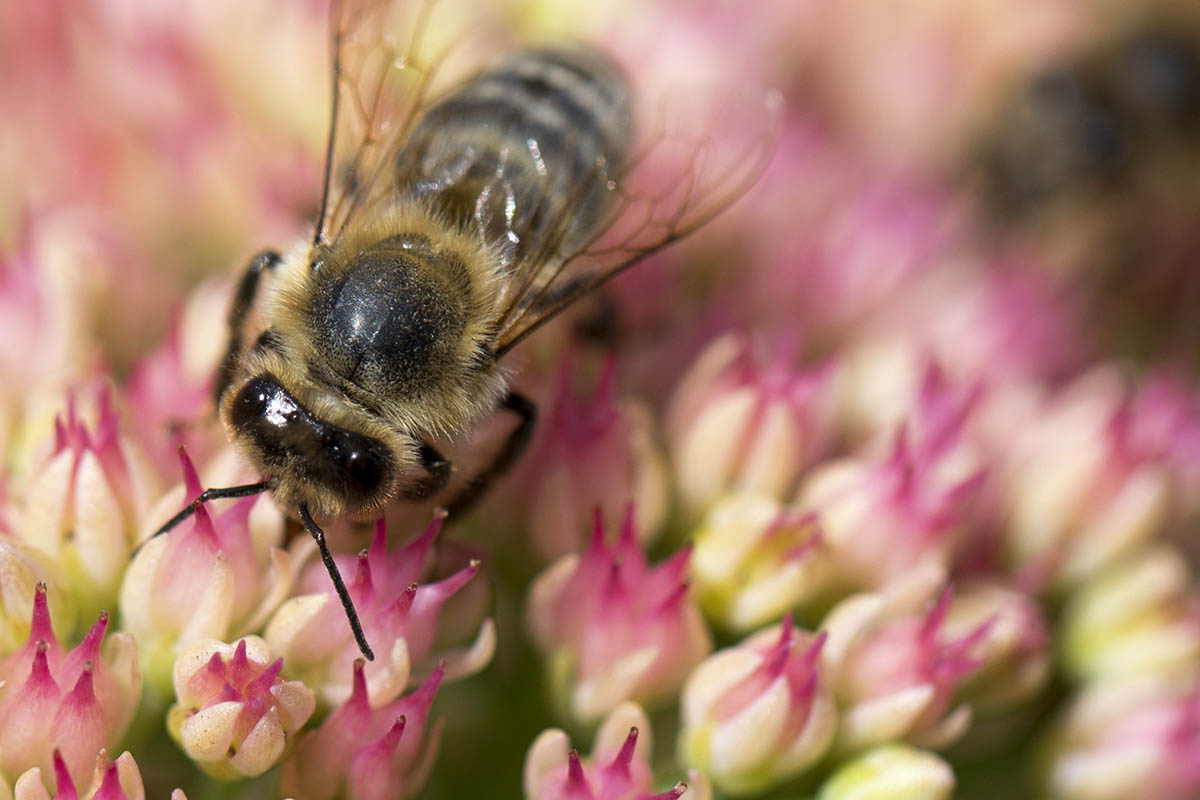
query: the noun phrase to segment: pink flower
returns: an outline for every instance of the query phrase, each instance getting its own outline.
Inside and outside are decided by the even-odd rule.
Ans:
[[[796,504],[800,510],[815,514],[833,563],[835,581],[852,588],[880,588],[918,566],[931,565],[948,569],[966,536],[983,477],[968,461],[963,475],[962,464],[937,459],[945,445],[929,450],[935,438],[911,444],[907,428],[900,428],[891,453],[884,458],[849,458],[826,463],[815,469],[805,481]]]
[[[45,553],[58,567],[75,598],[81,619],[89,619],[103,608],[112,606],[146,513],[149,499],[158,488],[137,450],[121,432],[118,416],[111,403],[111,392],[105,384],[94,389],[95,424],[88,426],[78,415],[75,392],[68,392],[66,415],[55,419],[53,448],[42,466],[29,478],[24,488],[19,538]]]
[[[283,769],[282,788],[286,794],[317,800],[344,797],[350,800],[403,800],[419,793],[432,767],[438,751],[442,728],[441,720],[427,731],[429,711],[445,672],[445,665],[439,665],[415,692],[383,704],[371,701],[362,658],[353,664],[352,690],[348,698],[334,709],[318,728],[302,736]]]
[[[0,772],[13,776],[35,766],[48,773],[52,766],[54,752],[58,749],[69,773],[77,780],[88,774],[99,750],[116,744],[132,720],[140,699],[141,681],[135,640],[129,633],[115,633],[104,642],[110,618],[103,612],[79,645],[66,653],[52,631],[44,586],[37,587],[30,636],[25,645],[0,662]]]
[[[644,712],[635,703],[628,702],[620,705],[609,713],[596,734],[591,758],[581,759],[577,751],[569,749],[569,739],[562,730],[553,729],[542,732],[530,747],[524,766],[524,793],[527,800],[674,800],[686,794],[689,800],[708,800],[711,794],[703,775],[693,770],[689,774],[690,785],[679,781],[673,789],[661,794],[651,794],[652,772],[649,761],[653,751],[649,723]]]
[[[821,454],[829,434],[831,390],[830,369],[822,367],[803,371],[792,368],[784,351],[765,359],[747,338],[730,335],[715,340],[696,360],[676,389],[668,415],[667,435],[674,464],[676,487],[688,514],[697,516],[727,490],[744,490],[780,497],[791,489],[803,469]]]
[[[822,666],[830,678],[842,712],[837,741],[839,750],[856,750],[889,741],[902,740],[931,749],[950,745],[965,733],[972,717],[969,706],[953,706],[959,685],[982,665],[976,653],[986,640],[995,618],[989,618],[962,632],[949,632],[946,620],[951,600],[950,588],[943,589],[937,601],[922,613],[918,609],[922,598],[937,586],[940,576],[935,568],[911,575],[906,591],[889,594],[866,594],[853,596],[837,604],[821,626],[829,635],[829,643],[822,656]]]
[[[442,580],[418,584],[445,516],[437,513],[420,536],[404,547],[389,553],[384,522],[377,522],[370,548],[356,556],[335,556],[342,573],[349,577],[347,585],[368,639],[378,657],[365,668],[372,703],[382,706],[394,700],[416,676],[428,674],[438,662],[443,662],[446,679],[462,678],[483,668],[489,662],[496,643],[493,621],[474,619],[475,641],[462,648],[449,645],[440,638],[442,607],[479,573],[481,564],[475,560]],[[300,582],[301,594],[286,601],[268,622],[265,637],[275,651],[283,654],[289,672],[314,688],[324,706],[339,704],[352,694],[352,665],[360,655],[324,567],[318,563],[311,566]],[[455,621],[453,627],[460,630],[465,626]]]
[[[1187,800],[1200,794],[1200,690],[1193,684],[1166,683],[1149,677],[1130,680],[1103,681],[1089,687],[1073,702],[1062,722],[1048,781],[1055,796],[1071,800],[1134,800],[1152,797],[1158,800]]]
[[[837,723],[835,704],[818,662],[826,637],[794,629],[790,614],[778,628],[768,629],[733,647],[718,652],[703,661],[690,675],[682,693],[683,727],[678,744],[681,760],[708,774],[716,786],[729,794],[760,794],[799,775],[826,754],[832,742]]]
[[[609,359],[589,397],[577,394],[571,383],[573,359],[566,358],[561,368],[557,392],[537,449],[526,458],[536,473],[530,497],[528,535],[539,556],[548,561],[582,549],[588,538],[585,521],[596,506],[615,516],[632,497],[638,514],[637,530],[647,541],[655,537],[665,520],[670,493],[665,457],[657,444],[653,420],[647,407],[630,401],[618,402],[616,395],[616,361]]]
[[[244,637],[235,646],[214,640],[199,640],[184,651],[173,665],[176,702],[167,715],[167,730],[200,768],[218,779],[231,780],[260,775],[279,761],[287,744],[311,716],[316,706],[313,692],[300,682],[281,679],[282,659],[271,660],[266,644],[259,637]]]
[[[690,553],[687,548],[657,567],[650,569],[636,539],[632,507],[627,507],[617,543],[606,544],[602,514],[596,511],[592,542],[584,553],[566,556],[544,571],[530,588],[526,619],[537,647],[550,661],[552,688],[556,697],[575,719],[594,722],[626,699],[648,704],[667,700],[677,692],[691,668],[712,649],[710,637],[684,579]]]
[[[229,638],[259,629],[289,593],[294,581],[292,556],[280,547],[283,531],[282,517],[267,497],[249,497],[236,501],[214,517],[205,505],[198,506],[194,515],[168,533],[146,541],[126,570],[120,594],[120,608],[124,627],[138,637],[142,650],[142,665],[149,682],[163,691],[170,686],[173,664],[183,648],[198,640]],[[198,475],[185,452],[179,454],[185,479],[183,490],[170,493],[155,507],[161,510],[152,519],[164,521],[182,504],[182,497],[195,498],[202,490]]]
[[[55,749],[53,756],[55,795],[50,795],[43,781],[40,767],[35,767],[22,774],[13,786],[14,800],[72,800],[145,800],[145,793],[139,769],[131,754],[125,751],[114,761],[109,761],[106,751],[101,749],[95,760],[95,767],[90,784],[81,795],[78,791],[59,750]]]

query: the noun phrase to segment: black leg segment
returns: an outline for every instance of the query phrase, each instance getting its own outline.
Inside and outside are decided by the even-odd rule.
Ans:
[[[221,397],[231,382],[241,355],[242,345],[242,328],[257,296],[261,276],[264,271],[273,270],[282,260],[278,252],[270,250],[261,253],[253,259],[240,281],[234,294],[228,317],[229,340],[225,356],[219,369],[215,386],[215,401],[219,407]]]
[[[537,416],[537,405],[522,394],[510,391],[500,407],[519,416],[518,425],[512,430],[491,463],[464,485],[446,506],[451,517],[462,513],[478,502],[492,482],[510,469],[529,444],[536,426]]]
[[[422,442],[418,452],[421,460],[421,465],[427,474],[420,480],[406,490],[404,494],[406,498],[413,500],[420,500],[430,497],[445,488],[451,478],[452,470],[452,463],[446,458],[432,445],[426,442]]]
[[[321,558],[333,583],[336,592],[342,605],[355,640],[363,656],[369,661],[373,661],[374,655],[366,640],[356,609],[327,545],[324,532],[312,518],[305,504],[300,504],[299,511],[302,523],[317,544]]]

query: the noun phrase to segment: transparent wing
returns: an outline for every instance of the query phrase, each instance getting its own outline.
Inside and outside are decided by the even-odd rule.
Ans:
[[[458,0],[333,0],[333,103],[326,161],[325,185],[313,245],[335,241],[354,216],[394,195],[396,175],[392,160],[424,109],[465,74],[475,71],[502,46],[501,24],[485,13],[470,13]]]
[[[504,311],[492,348],[497,358],[502,356],[536,328],[597,287],[644,258],[699,228],[744,195],[762,174],[774,151],[780,127],[781,99],[777,92],[758,92],[731,85],[692,91],[677,90],[667,93],[638,115],[648,120],[631,159],[617,175],[608,175],[609,166],[601,162],[594,167],[607,182],[613,201],[598,231],[581,244],[566,237],[576,205],[569,199],[537,245],[514,269]]]

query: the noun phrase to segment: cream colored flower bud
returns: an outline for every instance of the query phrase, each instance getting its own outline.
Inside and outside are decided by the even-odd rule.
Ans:
[[[801,606],[819,595],[829,583],[830,573],[829,559],[821,544],[818,526],[814,517],[796,514],[769,496],[738,492],[721,500],[708,511],[693,537],[694,547],[691,560],[693,587],[702,610],[707,618],[723,628],[741,633],[756,629]]]
[[[1062,627],[1062,651],[1067,670],[1086,680],[1157,675],[1167,678],[1200,677],[1200,618],[1196,614],[1197,596],[1193,588],[1193,577],[1183,556],[1164,544],[1140,553],[1137,557],[1120,563],[1086,581],[1071,598],[1064,613]]]
[[[251,635],[228,645],[215,640],[200,640],[181,653],[174,666],[174,682],[177,701],[168,714],[168,730],[196,765],[215,778],[227,780],[258,776],[279,762],[291,737],[297,733],[315,710],[315,694],[299,681],[285,681],[279,677],[283,660],[271,661],[271,653],[263,640]]]
[[[817,796],[817,800],[949,800],[954,790],[955,780],[951,767],[935,754],[902,745],[884,745],[872,749],[844,764],[823,784]]]
[[[71,595],[60,591],[59,586],[62,580],[53,562],[44,554],[34,548],[10,539],[0,538],[0,655],[8,654],[24,643],[30,632],[30,624],[34,609],[35,590],[39,582],[46,585],[48,605],[55,635],[61,639],[67,639],[74,629],[76,616]]]

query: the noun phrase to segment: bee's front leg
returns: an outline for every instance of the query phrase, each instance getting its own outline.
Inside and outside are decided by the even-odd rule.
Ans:
[[[256,298],[263,271],[272,270],[283,260],[277,251],[267,250],[256,256],[251,262],[241,279],[234,294],[228,317],[229,339],[225,355],[219,368],[214,390],[214,398],[218,408],[222,396],[231,383],[242,354],[242,329]]]

